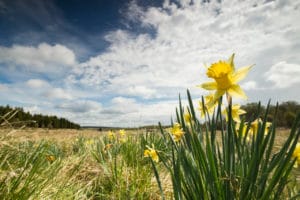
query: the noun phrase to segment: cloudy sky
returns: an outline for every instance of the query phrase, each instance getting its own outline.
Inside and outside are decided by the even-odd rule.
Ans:
[[[208,80],[205,75],[206,66],[221,59],[227,59],[232,53],[236,54],[236,68],[255,64],[247,77],[241,84],[248,97],[248,101],[234,100],[243,104],[260,101],[264,103],[271,99],[273,103],[291,100],[299,101],[300,97],[300,6],[300,0],[192,0],[165,1],[161,0],[43,0],[0,0],[0,105],[18,106],[33,113],[51,114],[67,118],[82,125],[123,126],[136,126],[161,123],[169,124],[177,103],[179,93],[185,98],[186,88],[190,90],[195,101],[207,93],[195,86]]]

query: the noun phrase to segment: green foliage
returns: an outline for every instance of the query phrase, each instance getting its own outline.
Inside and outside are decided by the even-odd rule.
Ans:
[[[268,105],[255,134],[250,134],[250,125],[243,122],[239,127],[233,121],[231,117],[231,105],[228,109],[228,123],[223,123],[221,108],[222,99],[219,101],[219,105],[215,114],[211,117],[206,113],[207,124],[204,129],[201,127],[194,110],[191,96],[188,91],[189,106],[185,112],[180,101],[177,113],[177,122],[180,123],[185,133],[181,141],[171,143],[172,152],[170,156],[161,160],[168,170],[172,180],[174,199],[260,199],[281,199],[292,198],[292,193],[288,192],[290,189],[288,184],[294,179],[290,175],[294,164],[292,156],[300,135],[300,131],[298,128],[300,121],[300,113],[296,118],[290,133],[282,148],[274,153],[274,143],[276,131],[276,119],[266,134],[267,117],[269,113],[270,105]],[[173,141],[168,132],[162,130],[163,137],[166,138],[166,145],[170,145],[169,141]],[[187,123],[184,118],[184,113],[188,111],[191,116],[191,122]],[[222,131],[217,131],[217,122],[221,122]],[[279,108],[278,106],[275,110],[275,119]],[[156,167],[154,166],[155,175],[156,173]],[[157,180],[160,185],[159,176]],[[261,113],[259,109],[257,113]]]
[[[20,143],[17,148],[9,145],[6,145],[1,148],[0,154],[1,160],[0,167],[1,171],[5,169],[6,174],[0,173],[0,193],[1,199],[13,200],[16,199],[27,199],[37,197],[41,194],[42,190],[50,184],[52,179],[58,172],[61,167],[61,162],[57,157],[50,162],[47,158],[50,149],[47,143],[42,142],[36,146],[31,142],[27,142],[23,143]]]

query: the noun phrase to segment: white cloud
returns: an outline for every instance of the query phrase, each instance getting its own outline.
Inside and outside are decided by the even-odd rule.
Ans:
[[[8,89],[8,87],[4,84],[0,84],[0,91],[4,91]]]
[[[129,6],[129,12],[125,15],[131,21],[146,28],[152,28],[155,32],[154,36],[149,34],[135,34],[125,30],[117,30],[106,35],[105,39],[111,43],[108,50],[80,64],[69,77],[73,82],[98,89],[103,92],[109,94],[125,95],[147,99],[158,98],[176,98],[178,93],[206,81],[204,64],[209,64],[220,59],[227,59],[234,51],[236,55],[236,62],[238,67],[244,65],[257,64],[250,73],[249,77],[253,82],[244,83],[245,89],[255,89],[257,83],[261,85],[264,81],[263,73],[267,71],[270,62],[275,62],[280,58],[289,55],[296,63],[300,62],[295,52],[299,51],[299,41],[296,36],[300,31],[300,25],[294,21],[299,17],[299,2],[291,1],[273,1],[269,2],[261,1],[240,1],[228,1],[205,3],[196,0],[193,4],[187,4],[185,0],[179,2],[180,6],[165,1],[163,8],[154,7],[146,8],[139,7],[133,0]]]
[[[163,101],[147,103],[139,102],[132,98],[120,97],[116,97],[111,100],[110,105],[102,109],[99,115],[96,114],[86,113],[87,114],[79,117],[81,118],[76,120],[83,120],[87,124],[91,125],[95,125],[100,124],[104,126],[137,126],[153,124],[158,124],[159,121],[165,124],[170,124],[170,120],[172,115],[174,116],[175,107],[178,105],[178,101]]]
[[[67,92],[64,89],[60,88],[50,88],[52,89],[48,89],[45,93],[41,94],[47,98],[56,99],[71,99],[73,98],[72,95]]]
[[[124,91],[124,95],[125,95],[128,94],[126,95],[140,96],[144,98],[148,98],[155,97],[155,95],[157,91],[144,86],[132,86],[127,89],[129,90]]]
[[[271,67],[269,71],[268,71],[264,74],[267,80],[273,82],[275,87],[280,88],[287,88],[292,86],[295,84],[300,83],[300,78],[299,80],[300,74],[300,64],[292,64],[285,62],[287,61],[283,61],[278,63],[277,63]]]
[[[65,102],[55,107],[69,112],[76,113],[96,112],[98,112],[101,110],[102,106],[99,102],[87,100],[77,100],[75,101]]]
[[[257,89],[257,83],[254,81],[248,81],[244,83],[240,86],[244,89],[247,90],[252,90]]]
[[[49,72],[53,73],[57,73],[57,69],[60,73],[63,67],[68,67],[72,66],[76,64],[76,58],[74,52],[66,47],[62,45],[58,44],[52,46],[46,43],[41,43],[36,47],[32,46],[28,46],[14,45],[11,47],[6,47],[0,46],[0,63],[4,63],[8,65],[12,65],[22,69],[25,71],[43,73]]]
[[[46,81],[39,79],[31,79],[27,81],[26,84],[28,86],[31,88],[42,88],[49,87],[48,81],[47,83]]]

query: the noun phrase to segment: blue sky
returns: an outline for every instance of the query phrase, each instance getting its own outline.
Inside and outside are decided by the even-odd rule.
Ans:
[[[159,121],[168,124],[176,106],[179,92],[184,96],[186,89],[190,89],[195,100],[208,93],[195,86],[206,81],[205,66],[222,59],[227,59],[232,53],[236,53],[236,68],[255,64],[248,76],[241,84],[247,95],[249,100],[236,99],[235,102],[242,104],[259,101],[266,103],[270,98],[273,103],[291,100],[299,101],[300,73],[300,24],[297,20],[300,16],[300,1],[290,0],[245,0],[209,1],[211,2],[180,0],[176,1],[128,0],[50,0],[46,1],[30,0],[0,0],[0,105],[20,106],[33,113],[53,114],[67,118],[82,125],[123,126],[137,126],[149,124],[155,124]]]

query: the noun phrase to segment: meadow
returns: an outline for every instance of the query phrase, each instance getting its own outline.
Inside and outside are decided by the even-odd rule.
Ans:
[[[121,136],[119,131],[115,131],[115,138],[111,137],[110,133],[106,131],[88,130],[60,129],[55,130],[43,129],[30,129],[1,129],[0,132],[0,189],[1,199],[161,199],[161,194],[150,162],[143,154],[147,144],[154,144],[157,148],[161,147],[161,135],[158,130],[154,130],[148,131],[144,129],[125,131],[125,136]],[[170,177],[160,162],[157,166],[160,171],[160,178],[165,198],[172,199],[172,183]],[[275,140],[274,151],[279,150],[289,134],[289,130],[283,129],[278,129]],[[294,168],[293,173],[299,184],[300,178],[299,170]]]
[[[148,137],[154,139],[154,135],[145,134],[145,130],[126,131],[124,137],[112,139],[108,137],[107,132],[100,132],[96,130],[80,130],[64,129],[60,130],[34,129],[11,130],[5,129],[0,131],[1,142],[0,143],[0,193],[1,199],[160,199],[159,191],[151,166],[150,161],[143,157],[143,152],[146,147],[144,141]],[[166,180],[166,185],[171,183]]]

